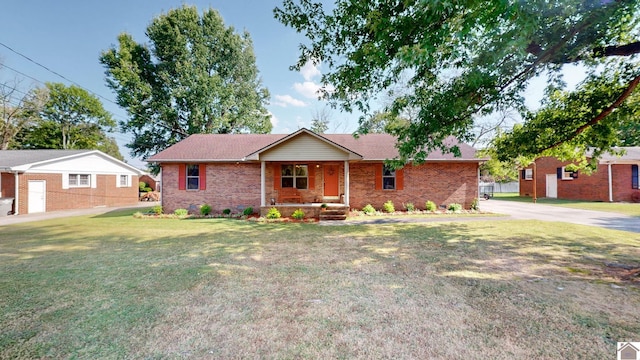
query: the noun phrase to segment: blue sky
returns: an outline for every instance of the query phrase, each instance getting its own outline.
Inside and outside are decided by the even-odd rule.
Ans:
[[[144,32],[152,19],[173,8],[180,7],[184,2],[164,0],[127,0],[94,1],[64,0],[57,1],[43,0],[15,0],[4,3],[0,15],[0,42],[52,71],[49,71],[0,45],[0,81],[23,79],[19,87],[25,91],[35,86],[42,86],[41,82],[60,82],[70,85],[71,81],[98,95],[104,106],[118,120],[125,120],[125,111],[113,103],[115,96],[105,84],[104,69],[99,62],[100,53],[115,44],[118,34],[125,32],[132,34],[137,42],[148,42]],[[271,99],[268,109],[272,113],[273,133],[290,133],[302,127],[309,127],[313,114],[326,110],[330,120],[328,132],[351,133],[357,128],[357,116],[332,110],[323,102],[317,100],[314,92],[317,88],[323,68],[309,66],[298,72],[289,71],[289,66],[297,61],[299,43],[306,41],[303,37],[274,19],[273,8],[281,4],[281,0],[212,0],[208,1],[191,1],[185,4],[196,6],[200,12],[211,7],[220,12],[227,26],[232,26],[238,31],[247,30],[252,36],[258,67],[263,83],[270,91]],[[536,107],[545,84],[544,78],[532,81],[525,96],[530,107]],[[127,161],[135,166],[145,167],[145,163],[137,159],[132,159],[123,145],[129,141],[128,134],[114,134]],[[568,72],[565,80],[575,85],[575,70]],[[578,78],[584,72],[577,69]],[[64,79],[52,72],[62,75]]]
[[[64,79],[0,45],[0,80],[22,79],[19,88],[26,90],[35,86],[42,86],[41,82],[60,82],[70,85],[70,80],[98,95],[104,106],[117,120],[124,120],[126,112],[113,103],[115,96],[105,84],[104,69],[98,61],[100,53],[116,43],[118,33],[125,32],[132,34],[137,43],[148,41],[144,33],[151,19],[171,9],[182,6],[183,2],[164,0],[68,1],[22,0],[5,2],[0,15],[0,42],[68,79]],[[268,109],[273,115],[273,133],[289,133],[303,127],[309,127],[312,115],[329,107],[323,102],[317,101],[314,92],[318,85],[322,69],[309,66],[299,72],[290,71],[289,66],[295,63],[298,55],[298,45],[305,39],[293,30],[284,26],[273,18],[273,8],[281,4],[279,0],[219,0],[215,1],[192,1],[185,4],[196,6],[200,12],[208,8],[219,10],[227,26],[231,25],[238,31],[246,30],[251,34],[257,59],[257,64],[263,83],[271,92],[271,100]],[[353,132],[357,125],[357,118],[352,115],[345,115],[328,109],[331,120],[329,132]],[[121,152],[133,166],[145,166],[137,159],[131,159],[124,145],[128,140],[127,134],[114,134],[121,147]]]

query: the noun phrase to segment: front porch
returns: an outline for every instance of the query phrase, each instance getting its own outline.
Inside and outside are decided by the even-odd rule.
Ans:
[[[282,217],[291,217],[294,211],[301,209],[304,213],[306,218],[313,218],[334,217],[341,217],[337,220],[344,220],[349,211],[349,206],[341,203],[326,203],[327,207],[324,211],[322,208],[322,203],[287,203],[283,204],[279,204],[260,207],[260,216],[265,216],[270,209],[275,207],[280,213]],[[321,216],[325,214],[328,216]]]
[[[303,206],[311,208],[318,207],[323,203],[349,206],[349,161],[314,161],[261,161],[261,208],[269,208],[275,205],[294,206]]]

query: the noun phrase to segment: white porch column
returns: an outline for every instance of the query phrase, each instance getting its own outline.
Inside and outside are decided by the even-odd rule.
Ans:
[[[345,188],[344,191],[344,204],[349,207],[349,197],[350,199],[349,192],[350,185],[349,174],[349,163],[348,161],[344,161],[344,174],[345,172],[344,178],[345,176],[344,183]]]
[[[612,179],[612,165],[610,162],[608,165],[608,182],[609,198],[609,202],[613,202],[613,198]]]
[[[267,206],[266,205],[266,173],[265,175],[266,169],[266,165],[264,161],[261,161],[261,207]]]
[[[15,188],[14,192],[15,192],[14,200],[15,210],[14,215],[19,215],[19,175],[17,171],[14,174],[14,178]]]

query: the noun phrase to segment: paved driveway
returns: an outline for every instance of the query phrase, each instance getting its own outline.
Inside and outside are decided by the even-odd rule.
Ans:
[[[512,219],[530,219],[546,221],[557,221],[577,224],[594,226],[640,233],[640,218],[621,214],[587,210],[582,210],[548,205],[491,199],[489,200],[480,202],[480,210],[509,215]]]
[[[120,207],[99,207],[87,209],[79,209],[30,214],[24,214],[13,216],[0,216],[0,226],[29,222],[36,222],[51,219],[95,214],[96,215],[102,214],[116,210],[132,208],[145,208],[160,204],[160,202],[138,202],[136,205]]]

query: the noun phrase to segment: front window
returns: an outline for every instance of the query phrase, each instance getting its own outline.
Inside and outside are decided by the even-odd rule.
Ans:
[[[575,178],[577,178],[578,172],[576,171],[571,171],[566,169],[566,167],[562,167],[562,180],[572,180]]]
[[[383,189],[388,190],[392,190],[396,189],[396,173],[394,169],[385,165],[383,168],[383,174],[382,178],[383,182]]]
[[[524,180],[532,180],[533,178],[533,169],[525,169],[524,172]]]
[[[69,174],[69,186],[72,187],[90,187],[90,175],[88,174]]]
[[[281,188],[287,188],[308,189],[308,166],[305,164],[287,164],[281,166]]]
[[[188,165],[186,169],[186,176],[187,190],[198,190],[199,188],[199,183],[200,179],[199,172],[199,165]]]
[[[120,175],[120,186],[123,187],[128,187],[129,185],[128,179],[128,175]]]

